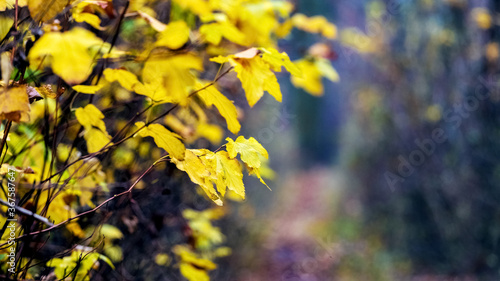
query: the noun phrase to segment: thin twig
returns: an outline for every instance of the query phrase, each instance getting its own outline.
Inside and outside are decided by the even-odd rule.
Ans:
[[[151,165],[146,171],[142,173],[130,187],[125,191],[115,195],[109,198],[94,208],[90,210],[81,213],[77,215],[59,223],[45,229],[34,232],[28,233],[20,236],[15,239],[18,240],[28,237],[40,234],[45,233],[58,228],[67,224],[68,223],[81,217],[97,211],[99,209],[114,199],[130,193],[140,180],[154,168],[161,161],[157,161]],[[7,242],[0,245],[1,247],[9,243]]]
[[[31,211],[16,205],[14,207],[16,211],[16,212],[32,217],[37,220],[45,224],[50,227],[54,225],[52,222],[51,222],[46,218],[35,213]],[[0,199],[0,204],[1,204],[10,208],[12,207],[10,204],[2,199]]]

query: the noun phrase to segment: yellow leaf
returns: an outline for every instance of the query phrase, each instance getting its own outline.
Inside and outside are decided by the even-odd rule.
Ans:
[[[240,130],[241,126],[237,118],[237,112],[236,108],[231,100],[226,97],[213,85],[206,88],[198,93],[198,94],[206,105],[210,107],[210,106],[215,105],[221,115],[225,118],[228,128],[233,134],[237,134]],[[201,84],[196,85],[200,88],[204,86]]]
[[[100,90],[104,87],[104,84],[99,84],[97,85],[77,85],[72,87],[75,91],[86,94],[94,94]]]
[[[242,45],[246,45],[245,40],[245,36],[236,26],[226,21],[224,22],[219,22],[204,24],[199,28],[199,32],[205,37],[205,40],[214,45],[219,45],[223,37],[232,42]]]
[[[271,190],[270,188],[267,184],[263,179],[261,175],[260,168],[256,168],[248,167],[247,165],[248,172],[249,170],[249,175],[253,175],[258,178],[259,178],[260,182],[266,186],[269,190]]]
[[[4,11],[7,9],[12,9],[15,7],[16,1],[17,0],[3,0],[1,1],[0,2],[0,11]],[[18,0],[18,6],[21,7],[26,6],[27,4],[27,0]]]
[[[223,131],[219,126],[211,124],[205,123],[199,123],[197,127],[196,132],[199,137],[202,137],[208,140],[213,144],[219,144],[221,141],[223,137],[224,132]]]
[[[240,53],[226,57],[222,57],[212,58],[211,60],[221,63],[227,61],[229,61],[234,68],[245,92],[249,104],[252,108],[257,103],[266,91],[274,97],[277,101],[281,102],[282,96],[276,77],[269,67],[272,67],[260,57],[258,49],[252,48]]]
[[[115,226],[108,224],[103,224],[100,230],[100,234],[104,236],[106,240],[107,239],[111,240],[118,239],[122,239],[124,236],[122,232]]]
[[[325,37],[329,39],[335,39],[337,35],[337,27],[333,24],[328,22],[326,18],[322,16],[318,16],[308,17],[303,14],[298,13],[293,16],[291,20],[294,25],[298,28],[307,32],[314,33],[321,33]]]
[[[311,59],[302,59],[295,62],[296,65],[300,68],[303,75],[301,77],[293,76],[291,77],[291,81],[294,86],[302,88],[311,94],[315,96],[319,96],[323,95],[324,91],[322,81],[322,77],[326,78],[333,82],[337,82],[340,80],[339,76],[337,72],[331,65],[330,61],[324,58],[315,58]]]
[[[268,159],[268,153],[264,147],[255,139],[252,137],[246,140],[243,136],[239,136],[234,142],[231,138],[226,138],[227,142],[226,147],[228,153],[231,158],[235,158],[239,152],[242,161],[247,165],[252,168],[257,168],[257,169],[261,166],[261,162],[260,157],[262,156]]]
[[[315,65],[322,75],[324,77],[333,82],[337,82],[341,80],[340,79],[339,75],[335,69],[334,69],[329,60],[328,60],[324,58],[316,58],[314,64],[315,62]]]
[[[84,134],[84,138],[86,141],[87,145],[87,149],[89,153],[93,153],[99,151],[111,141],[111,137],[107,134],[107,132],[94,128],[89,128],[91,129],[86,129]]]
[[[208,2],[204,0],[176,0],[172,1],[174,2],[184,9],[188,9],[192,11],[195,14],[200,16],[208,14],[212,11],[211,10]]]
[[[84,138],[87,144],[87,148],[90,153],[96,152],[100,150],[111,141],[111,137],[107,133],[105,124],[103,120],[104,116],[100,110],[92,104],[89,104],[83,108],[77,108],[75,112],[76,117],[78,121],[85,129]]]
[[[169,23],[163,31],[159,35],[159,37],[155,44],[157,46],[164,46],[171,49],[178,49],[184,45],[189,40],[189,36],[190,30],[186,22],[181,20],[180,21],[176,21]]]
[[[77,108],[75,112],[76,117],[78,121],[84,128],[88,130],[92,128],[92,127],[96,127],[101,130],[104,131],[106,130],[105,124],[103,120],[104,116],[100,110],[92,104],[89,104],[83,108]]]
[[[82,1],[77,4],[72,10],[72,15],[74,20],[81,23],[84,22],[99,30],[103,30],[104,29],[100,26],[101,22],[101,19],[96,15],[92,13],[91,13],[87,11],[91,11],[94,9],[90,6],[92,5],[96,5],[91,1]]]
[[[57,98],[57,94],[52,90],[52,86],[50,84],[46,84],[39,87],[35,87],[36,91],[42,96],[45,98],[55,99]]]
[[[138,80],[136,75],[126,70],[122,69],[114,69],[108,68],[103,71],[103,74],[105,78],[108,82],[111,82],[118,81],[122,87],[130,91],[133,91],[136,84],[140,84],[139,80]]]
[[[219,181],[217,183],[218,190],[224,197],[225,187],[233,191],[237,194],[243,199],[245,199],[245,189],[243,181],[242,167],[237,159],[231,159],[226,151],[218,151],[215,155],[217,163],[216,170]],[[223,188],[219,188],[219,186],[224,186]]]
[[[187,280],[192,281],[208,281],[210,280],[209,276],[205,270],[201,269],[198,268],[188,263],[180,263],[179,268],[181,273]]]
[[[271,65],[272,69],[277,72],[281,72],[281,67],[284,66],[287,70],[289,72],[293,75],[298,77],[302,76],[300,69],[292,62],[289,57],[285,52],[280,53],[275,49],[270,47],[268,48],[259,48],[263,52],[262,59]]]
[[[28,7],[32,18],[36,21],[41,21],[45,22],[53,18],[58,14],[64,10],[64,8],[72,2],[72,0],[53,0],[49,1],[45,0],[27,0]]]
[[[3,88],[2,92],[0,92],[0,120],[7,119],[16,122],[25,122],[29,121],[29,113],[30,109],[27,91],[25,86],[20,86],[18,87],[14,87],[7,89]]]
[[[157,146],[163,148],[169,153],[170,157],[180,160],[184,160],[185,147],[183,143],[179,140],[180,136],[170,131],[163,126],[159,124],[151,124],[139,131],[137,134],[142,137],[147,137],[149,136],[153,138]],[[138,122],[134,124],[140,128],[146,124],[143,122]]]
[[[51,32],[43,35],[40,39],[36,41],[28,56],[29,61],[32,68],[36,69],[42,66],[51,66],[54,73],[63,79],[69,84],[73,85],[85,81],[91,73],[96,55],[96,50],[90,47],[102,47],[104,42],[93,33],[80,27],[76,27],[71,30],[63,33],[57,32]]]
[[[135,89],[138,94],[143,94],[151,97],[154,101],[165,102],[175,102],[183,105],[187,104],[190,91],[195,84],[195,75],[191,70],[203,70],[202,60],[194,54],[188,53],[184,54],[158,57],[153,55],[145,64],[142,75],[144,85],[143,89],[136,87]]]
[[[186,172],[193,183],[197,184],[200,186],[210,199],[214,201],[217,205],[222,206],[222,202],[220,197],[214,189],[211,177],[210,167],[207,167],[197,155],[191,150],[185,150],[185,157],[183,161],[180,161],[176,159],[172,159],[172,162],[175,163],[178,169]]]
[[[175,245],[172,250],[175,254],[179,256],[181,260],[181,263],[186,263],[191,264],[195,266],[200,269],[208,270],[212,270],[217,268],[216,264],[215,264],[211,261],[207,259],[200,258],[193,252],[187,247],[183,245]]]

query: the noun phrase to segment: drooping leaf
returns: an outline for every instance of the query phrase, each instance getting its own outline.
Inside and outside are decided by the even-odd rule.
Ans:
[[[184,144],[180,140],[180,136],[170,131],[160,124],[150,124],[139,131],[137,134],[142,137],[147,137],[149,136],[153,138],[157,146],[162,148],[166,150],[169,154],[171,158],[174,158],[180,160],[184,160],[185,148]],[[146,125],[144,122],[138,122],[134,124],[140,128]]]
[[[212,201],[214,201],[217,205],[222,206],[223,203],[213,186],[212,175],[210,171],[213,167],[205,165],[201,159],[191,150],[186,150],[184,160],[182,161],[176,159],[172,159],[172,162],[175,163],[178,169],[186,172],[193,183],[198,184]]]
[[[230,158],[228,153],[225,151],[220,151],[215,153],[216,165],[216,170],[218,178],[217,185],[219,192],[224,196],[226,186],[230,190],[234,191],[237,194],[243,199],[245,199],[245,189],[243,180],[242,168],[238,159]]]
[[[221,115],[225,118],[228,128],[233,134],[237,134],[240,130],[241,126],[237,118],[237,112],[236,108],[231,100],[226,97],[213,85],[206,88],[198,93],[198,94],[206,105],[209,106],[215,105]],[[198,84],[197,87],[201,88],[205,87],[201,84]]]

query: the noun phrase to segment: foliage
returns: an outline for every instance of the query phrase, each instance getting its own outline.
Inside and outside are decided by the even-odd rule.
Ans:
[[[199,186],[205,197],[222,207],[228,198],[245,199],[244,170],[267,186],[261,175],[267,168],[268,151],[252,137],[226,137],[227,143],[220,145],[225,133],[237,135],[241,129],[242,110],[248,106],[233,102],[228,93],[236,93],[240,82],[250,107],[255,106],[266,91],[278,101],[283,99],[276,75],[284,68],[292,74],[292,82],[315,95],[322,95],[321,76],[338,82],[338,75],[325,58],[309,57],[292,62],[286,53],[278,51],[277,40],[286,37],[293,27],[332,39],[336,38],[336,27],[324,18],[293,14],[293,6],[290,2],[261,0],[251,1],[200,0],[180,1],[77,1],[63,0],[47,1],[30,0],[26,1],[0,1],[0,26],[6,31],[0,44],[2,81],[0,96],[0,115],[3,131],[1,146],[2,201],[7,201],[7,171],[15,169],[18,253],[15,278],[28,279],[51,275],[60,280],[88,280],[100,273],[105,277],[125,256],[118,244],[138,226],[125,216],[129,209],[140,218],[140,208],[133,197],[140,190],[163,183],[158,181],[160,173],[167,173],[182,182],[178,171],[185,172],[195,187]],[[182,215],[192,233],[186,234],[185,240],[156,255],[157,266],[169,266],[172,259],[178,271],[188,280],[209,280],[209,271],[216,269],[215,258],[228,255],[230,250],[221,246],[225,236],[211,223],[225,214],[216,207],[205,211],[185,210]],[[2,227],[2,259],[7,260],[7,206],[2,206],[0,220]],[[107,223],[113,213],[122,214],[114,225]],[[48,245],[57,245],[57,253],[45,249]],[[237,80],[231,78],[232,71],[236,73]],[[6,265],[1,268],[7,274]]]

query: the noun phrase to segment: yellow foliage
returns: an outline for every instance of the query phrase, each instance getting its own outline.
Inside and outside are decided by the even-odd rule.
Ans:
[[[29,113],[30,109],[28,97],[25,85],[6,89],[4,87],[0,93],[0,120],[7,119],[16,122],[25,122],[29,121]]]
[[[324,94],[324,89],[322,81],[323,76],[333,82],[338,82],[340,78],[338,74],[327,59],[321,58],[313,58],[311,59],[301,59],[295,62],[297,66],[301,71],[302,75],[301,77],[297,76],[291,76],[291,80],[292,84],[296,87],[302,88],[312,95],[316,96],[320,96]]]
[[[12,9],[15,7],[16,1],[17,0],[1,0],[0,3],[0,11],[4,11],[7,9]],[[18,6],[21,7],[26,6],[27,4],[27,0],[18,0]]]
[[[220,63],[229,62],[233,65],[239,79],[245,92],[249,104],[252,108],[257,103],[266,91],[274,97],[277,101],[281,102],[282,96],[276,77],[270,68],[271,66],[262,59],[257,49],[252,48],[243,52],[226,57],[221,57],[213,58],[210,60]]]
[[[241,126],[237,118],[237,111],[232,101],[225,97],[215,86],[207,87],[198,93],[202,100],[206,105],[210,107],[213,105],[217,108],[220,114],[225,118],[228,128],[233,134],[237,134],[240,130]],[[202,84],[198,83],[197,86],[200,89],[204,87]]]
[[[87,143],[87,148],[90,153],[97,152],[105,146],[111,141],[111,137],[107,133],[105,124],[103,120],[104,116],[100,110],[92,104],[89,104],[83,108],[77,108],[75,112],[76,117],[79,123],[85,128],[85,132],[84,137]]]
[[[190,30],[186,22],[182,21],[175,21],[168,24],[164,30],[160,33],[158,39],[155,44],[157,46],[163,46],[172,49],[177,49],[181,47],[189,40],[189,36]]]
[[[140,83],[135,74],[123,69],[114,69],[108,68],[103,71],[103,74],[105,78],[108,82],[112,82],[116,81],[120,83],[121,86],[129,91],[133,91],[135,86]]]
[[[149,136],[153,138],[157,146],[163,148],[169,153],[170,157],[180,160],[184,159],[185,146],[180,140],[180,136],[170,131],[163,126],[159,124],[151,124],[145,127],[145,122],[137,122],[135,125],[139,128],[144,127],[137,134],[138,136],[145,137]]]
[[[92,47],[102,47],[106,44],[93,33],[80,27],[76,27],[65,33],[57,32],[52,32],[45,34],[35,43],[28,56],[31,68],[36,69],[46,66],[50,66],[55,74],[59,76],[69,84],[78,84],[86,80],[91,73],[98,50]],[[53,46],[59,46],[56,48]]]
[[[180,262],[179,267],[181,273],[184,277],[190,281],[210,281],[207,271],[213,270],[217,267],[211,260],[205,259],[199,257],[194,253],[186,246],[182,245],[177,245],[173,248],[173,252],[180,258]]]
[[[143,86],[139,85],[135,87],[135,91],[139,94],[146,95],[156,102],[172,102],[184,105],[188,104],[189,91],[195,85],[196,77],[192,70],[203,71],[203,65],[201,59],[197,56],[191,53],[166,56],[158,56],[152,55],[145,64],[142,72]]]
[[[329,39],[335,39],[337,36],[337,27],[333,24],[328,22],[326,18],[322,16],[318,16],[308,17],[303,14],[298,13],[294,15],[291,19],[293,25],[299,29],[312,33],[319,33],[325,37]]]
[[[45,22],[53,18],[58,14],[63,11],[66,6],[73,2],[72,0],[54,0],[50,1],[38,0],[27,0],[27,4],[32,18],[36,21],[41,21]],[[8,0],[11,1],[13,0]]]
[[[219,228],[212,225],[211,220],[218,219],[224,215],[224,211],[220,208],[210,209],[199,212],[191,209],[187,209],[182,212],[183,217],[188,220],[189,226],[193,232],[193,236],[195,240],[195,248],[203,250],[207,250],[211,249],[215,245],[220,245],[224,240],[224,236],[221,232]],[[215,213],[219,216],[214,216]]]
[[[246,140],[243,136],[239,136],[234,142],[231,138],[226,138],[227,142],[226,147],[228,153],[231,158],[235,158],[240,153],[241,160],[247,165],[252,168],[260,168],[261,164],[260,157],[268,158],[268,152],[255,138],[251,137]]]

